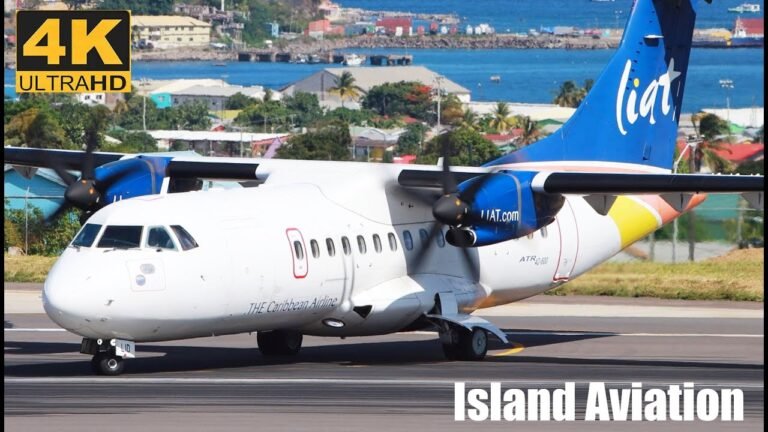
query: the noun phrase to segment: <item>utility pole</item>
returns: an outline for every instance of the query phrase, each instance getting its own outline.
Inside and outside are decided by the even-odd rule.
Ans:
[[[143,112],[142,116],[143,130],[146,131],[146,95],[144,95],[142,101],[143,99]]]
[[[673,174],[677,174],[678,166],[685,154],[690,147],[692,150],[690,159],[694,161],[694,153],[696,148],[698,144],[698,141],[695,142],[687,142],[686,145],[680,153],[678,159],[674,162],[673,169]],[[672,251],[672,262],[676,264],[676,249],[678,237],[678,222],[679,218],[675,218],[673,221],[673,228]]]
[[[726,114],[728,126],[728,130],[729,142],[730,142],[731,131],[730,114],[730,90],[734,88],[733,81],[729,79],[720,79],[719,82],[721,88],[725,89],[726,95]]]
[[[437,85],[437,133],[440,134],[441,124],[441,106],[442,88],[442,84],[444,77],[438,75],[434,78]]]

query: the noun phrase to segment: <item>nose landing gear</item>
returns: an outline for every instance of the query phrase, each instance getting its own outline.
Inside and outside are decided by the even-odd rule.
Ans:
[[[106,340],[104,339],[94,339],[84,338],[81,344],[81,353],[94,355],[90,363],[92,371],[98,375],[114,376],[119,375],[123,372],[125,365],[124,358],[134,358],[135,346],[134,342],[130,341],[115,339]]]

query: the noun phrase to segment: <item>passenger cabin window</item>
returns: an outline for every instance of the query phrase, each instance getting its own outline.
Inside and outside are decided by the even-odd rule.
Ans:
[[[85,247],[91,247],[96,237],[100,231],[103,225],[97,224],[85,224],[85,225],[78,234],[72,242],[72,246]]]
[[[328,254],[331,257],[335,256],[335,245],[332,238],[326,238],[326,243]]]
[[[379,236],[378,234],[374,234],[373,236],[373,240],[374,248],[377,253],[381,253],[382,249],[381,241]]]
[[[119,226],[115,225],[113,226],[107,226],[99,242],[97,247],[102,248],[117,248],[121,249],[138,248],[140,244],[143,226]]]
[[[361,254],[365,254],[367,251],[365,240],[363,236],[359,235],[358,237],[357,235],[357,240],[359,251]]]
[[[182,250],[186,251],[198,247],[197,243],[194,239],[184,228],[179,225],[172,225],[171,227],[174,232],[178,238],[181,246]]]
[[[403,234],[403,240],[405,248],[409,251],[413,249],[413,240],[410,231],[406,230],[405,230]]]
[[[393,251],[397,251],[397,243],[395,235],[392,233],[388,233],[388,240],[390,248]]]
[[[146,246],[150,248],[161,249],[175,250],[176,248],[170,235],[164,227],[158,226],[148,228],[148,233],[146,242]]]
[[[319,258],[320,254],[320,249],[318,243],[314,239],[310,241],[310,245],[313,257],[315,258]]]
[[[427,245],[426,244],[428,240],[429,236],[428,232],[424,229],[419,229],[419,231],[420,239],[423,245]]]
[[[348,239],[345,235],[341,240],[342,241],[343,251],[344,255],[350,255],[351,253],[351,247]]]
[[[294,241],[293,243],[294,253],[295,251],[295,256],[297,260],[303,260],[304,258],[304,253],[303,248],[301,242],[298,241]]]

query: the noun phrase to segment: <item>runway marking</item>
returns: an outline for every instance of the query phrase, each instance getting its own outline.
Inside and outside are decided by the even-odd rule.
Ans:
[[[517,354],[521,352],[525,349],[525,346],[517,342],[510,341],[510,345],[514,346],[512,348],[492,355],[495,357],[507,356]]]
[[[9,378],[4,377],[4,383],[9,384],[153,384],[246,384],[254,385],[265,384],[329,384],[352,385],[414,385],[425,386],[429,385],[446,386],[453,386],[456,380],[436,380],[378,379],[347,379],[319,378],[315,379],[305,378],[264,379],[258,378],[155,378],[121,377],[42,377]],[[474,384],[484,384],[494,382],[516,385],[551,386],[562,386],[564,381],[550,380],[476,380],[468,379],[463,381]],[[746,383],[721,383],[696,382],[696,386],[735,388],[764,389],[763,383],[752,384]],[[644,386],[667,386],[671,384],[681,384],[682,381],[657,382],[643,381]],[[638,380],[626,381],[601,381],[607,385],[622,386],[629,386]],[[591,381],[577,380],[567,380],[574,382],[577,387],[588,387]]]

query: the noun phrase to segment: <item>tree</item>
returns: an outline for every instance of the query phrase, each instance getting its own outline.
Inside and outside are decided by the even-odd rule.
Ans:
[[[7,125],[5,129],[5,145],[24,146],[38,148],[69,149],[73,148],[72,143],[68,140],[65,132],[55,115],[48,108],[38,108],[34,107],[22,112],[13,117]]]
[[[25,209],[9,209],[7,202],[4,211],[5,221],[4,225],[5,231],[9,230],[18,232],[18,238],[12,241],[17,242],[19,247],[23,246],[27,237],[29,249],[24,252],[28,254],[53,256],[59,255],[66,247],[80,228],[79,217],[79,210],[69,210],[58,219],[49,223],[44,220],[41,210],[37,207],[31,206],[25,216]],[[14,245],[6,241],[6,247]],[[25,237],[25,224],[28,228]]]
[[[418,82],[408,82],[402,81],[397,83],[386,83],[382,85],[372,87],[365,96],[362,101],[363,108],[373,110],[382,116],[395,117],[406,115],[434,124],[436,118],[432,96],[431,88]]]
[[[698,119],[699,123],[698,128],[698,132],[704,140],[711,141],[717,140],[720,137],[729,133],[729,126],[727,122],[713,114],[705,113],[700,113],[692,116],[692,121],[694,124],[694,128],[696,127],[695,120]]]
[[[277,152],[277,157],[285,159],[322,160],[333,160],[340,161],[351,160],[350,148],[352,141],[347,124],[339,121],[334,121],[317,129],[302,135],[295,135],[290,138],[287,144],[280,147]]]
[[[111,144],[103,146],[103,150],[112,152],[131,153],[142,153],[157,152],[158,150],[156,140],[150,135],[142,131],[136,132],[114,131],[109,134],[122,142],[118,144]]]
[[[173,12],[173,0],[103,0],[97,6],[98,9],[109,10],[131,10],[132,15],[171,15]]]
[[[718,150],[722,152],[725,148],[724,143],[720,138],[728,129],[727,122],[712,114],[696,113],[691,118],[697,137],[702,140],[695,146],[695,154],[692,167],[693,172],[699,172],[702,166],[707,166],[711,172],[728,172],[733,168],[730,162],[718,154]]]
[[[579,87],[574,81],[570,80],[564,82],[559,89],[553,103],[565,107],[571,107],[575,108],[578,107],[589,91],[595,82],[591,79],[586,79],[584,87]]]
[[[258,101],[254,98],[247,96],[240,92],[238,92],[233,95],[229,97],[225,105],[226,109],[235,110],[240,110],[245,108],[250,105],[258,103]]]
[[[211,126],[211,120],[208,114],[208,107],[206,103],[201,101],[195,101],[182,104],[177,107],[172,108],[172,122],[176,130],[209,130]]]
[[[283,99],[283,103],[290,114],[293,127],[303,127],[308,126],[315,122],[323,116],[323,112],[316,94],[304,92],[295,92],[292,96],[288,96]]]
[[[442,98],[441,103],[441,123],[456,126],[461,125],[464,114],[464,110],[460,101],[455,94],[450,94]]]
[[[355,84],[355,79],[349,71],[344,71],[340,76],[336,77],[335,86],[328,89],[328,93],[338,95],[341,100],[342,106],[343,108],[345,99],[358,99],[361,95],[366,94],[364,90]]]
[[[498,102],[492,114],[492,118],[490,123],[490,127],[496,131],[500,133],[506,132],[510,127],[513,127],[513,120],[511,117],[511,113],[508,104],[504,102]]]
[[[519,147],[525,146],[537,141],[542,138],[542,131],[538,123],[527,116],[516,116],[514,122],[516,127],[520,129],[521,134],[518,140]]]
[[[422,123],[413,123],[406,126],[406,131],[398,137],[397,148],[397,155],[412,154],[416,154],[420,153],[428,127]]]
[[[467,128],[473,130],[477,130],[480,126],[479,122],[479,118],[475,112],[468,108],[463,111],[462,117],[459,123],[459,127]]]
[[[497,147],[491,142],[483,137],[479,132],[465,128],[460,128],[438,135],[430,140],[423,153],[417,160],[418,163],[429,164],[435,164],[442,155],[444,146],[448,146],[448,150],[450,155],[450,164],[454,165],[477,166],[488,161],[499,157],[501,154]]]

